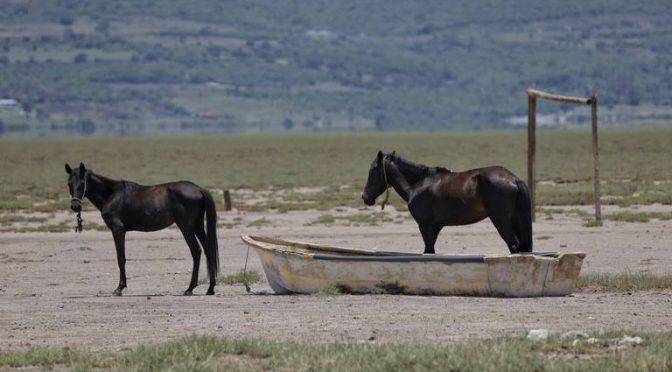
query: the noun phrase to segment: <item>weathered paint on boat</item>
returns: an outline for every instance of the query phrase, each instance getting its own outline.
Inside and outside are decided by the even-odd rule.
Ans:
[[[327,246],[262,237],[257,237],[242,235],[242,240],[255,250],[260,259],[269,284],[275,293],[315,293],[331,286],[340,286],[353,293],[371,293],[377,288],[392,286],[405,294],[506,296],[511,297],[559,296],[570,294],[584,258],[585,253],[561,253],[498,255],[427,255],[396,252],[367,251]]]

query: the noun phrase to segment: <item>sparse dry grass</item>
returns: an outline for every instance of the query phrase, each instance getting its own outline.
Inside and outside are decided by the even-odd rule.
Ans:
[[[64,163],[75,165],[82,161],[93,170],[113,178],[123,178],[146,184],[185,179],[190,180],[215,191],[215,198],[221,198],[221,190],[233,189],[234,205],[243,210],[271,210],[283,211],[303,209],[329,210],[341,206],[361,206],[359,195],[366,179],[369,165],[378,150],[396,150],[398,154],[420,163],[445,166],[456,171],[496,164],[505,166],[526,180],[526,137],[524,132],[485,132],[481,133],[440,133],[304,135],[300,136],[272,135],[255,136],[167,137],[60,139],[0,139],[0,157],[6,165],[0,190],[0,210],[52,211],[66,209],[68,199]],[[602,192],[612,204],[672,203],[672,195],[669,191],[672,174],[669,160],[672,156],[672,130],[605,131],[600,135]],[[543,132],[538,133],[537,150],[537,176],[540,183],[537,188],[537,205],[592,205],[592,173],[589,132]],[[259,203],[246,203],[234,192],[241,189],[274,190],[269,197]],[[303,186],[323,188],[316,192],[280,192]],[[400,207],[404,204],[393,192],[389,203]]]
[[[22,351],[0,351],[0,368],[15,369],[118,370],[148,371],[171,370],[190,370],[207,371],[226,370],[359,371],[418,371],[441,370],[470,371],[664,371],[672,369],[672,333],[643,334],[636,332],[612,332],[589,335],[600,339],[600,343],[575,342],[572,338],[563,339],[556,334],[543,341],[531,341],[522,336],[514,336],[472,340],[457,344],[397,343],[323,343],[279,342],[249,339],[226,339],[209,336],[191,336],[155,345],[141,346],[129,351],[116,353],[102,352],[96,353],[67,348],[33,348]],[[625,335],[640,336],[644,342],[640,345],[619,345],[618,341]]]
[[[236,273],[217,277],[216,283],[219,284],[233,285],[242,284],[246,281],[249,284],[259,283],[263,281],[261,274],[255,270],[247,270],[244,274],[242,270]],[[198,283],[200,284],[204,284],[208,283],[208,278],[201,278]]]
[[[637,222],[644,223],[648,222],[653,219],[662,220],[668,221],[672,219],[672,213],[658,212],[641,212],[625,211],[621,211],[621,212],[606,214],[603,219],[615,221],[628,222]]]
[[[633,211],[627,210],[608,213],[603,213],[602,218],[603,221],[613,221],[635,223],[645,223],[654,220],[658,220],[667,221],[672,220],[672,212]],[[588,227],[592,227],[601,226],[601,224],[596,222],[592,213],[576,208],[567,209],[555,208],[540,208],[538,212],[544,215],[545,220],[553,220],[555,214],[562,214],[579,217],[584,220],[583,226]]]
[[[382,222],[391,222],[395,219],[381,212],[376,213],[362,213],[342,215],[323,214],[309,224],[310,225],[322,224],[329,225],[341,222],[347,225],[378,225]]]
[[[580,275],[577,280],[576,285],[576,289],[582,291],[600,291],[627,292],[653,290],[668,290],[672,289],[672,275],[656,275],[643,272],[638,273],[625,273],[617,274],[603,273]]]

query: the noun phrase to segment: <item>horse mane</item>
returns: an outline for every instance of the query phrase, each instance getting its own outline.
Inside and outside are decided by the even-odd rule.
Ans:
[[[104,176],[91,170],[88,170],[92,176],[99,180],[106,188],[115,188],[120,187],[124,189],[132,189],[141,185],[133,181],[123,180],[119,180]]]
[[[429,167],[422,164],[412,162],[412,161],[405,159],[400,156],[396,155],[392,155],[392,159],[397,165],[401,169],[414,172],[425,172]]]
[[[404,159],[397,155],[395,155],[391,158],[396,162],[397,162],[402,171],[409,171],[416,175],[425,174],[429,173],[431,171],[435,173],[451,173],[452,171],[444,167],[436,166],[438,167],[429,167],[425,165],[417,163]]]
[[[105,176],[104,176],[89,169],[88,171],[94,176],[104,183],[117,184],[121,183],[125,185],[134,186],[140,185],[138,183],[131,181],[120,179],[115,179]]]

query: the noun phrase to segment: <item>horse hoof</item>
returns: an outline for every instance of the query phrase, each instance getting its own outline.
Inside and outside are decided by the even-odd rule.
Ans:
[[[122,295],[122,291],[120,289],[117,289],[113,292],[113,296],[120,296]]]
[[[206,293],[206,295],[213,295],[215,294],[214,291],[215,290],[209,289]]]
[[[185,291],[183,295],[186,296],[192,296],[193,294],[191,290],[186,290],[188,291]]]

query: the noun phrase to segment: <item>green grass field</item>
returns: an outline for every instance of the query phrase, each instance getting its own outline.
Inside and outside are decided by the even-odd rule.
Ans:
[[[191,336],[156,345],[138,347],[132,350],[118,353],[105,353],[85,352],[69,348],[34,348],[23,351],[10,352],[0,351],[0,368],[31,368],[41,369],[152,371],[166,370],[185,371],[253,371],[261,370],[322,371],[426,371],[431,370],[464,371],[668,371],[672,366],[672,333],[642,334],[643,344],[634,346],[619,344],[624,335],[635,336],[631,333],[592,334],[597,340],[593,344],[585,339],[560,338],[557,334],[550,336],[547,340],[536,342],[521,336],[474,340],[459,344],[395,343],[386,344],[370,343],[334,343],[324,344],[251,340],[233,340],[204,336]]]
[[[92,170],[113,178],[123,178],[146,184],[159,183],[172,180],[191,180],[218,193],[225,189],[232,190],[235,207],[243,209],[276,209],[281,211],[310,208],[325,209],[341,206],[361,206],[359,195],[365,182],[370,163],[379,149],[387,151],[396,150],[399,155],[420,163],[445,166],[457,170],[497,164],[505,166],[526,181],[526,134],[522,132],[485,132],[481,133],[442,133],[352,134],[290,136],[276,135],[242,135],[199,137],[167,137],[35,139],[0,139],[0,148],[3,170],[0,198],[0,210],[36,210],[49,211],[67,209],[69,200],[64,164],[78,165],[81,160]],[[602,192],[605,203],[628,204],[672,203],[672,168],[669,163],[672,158],[672,129],[604,131],[600,134]],[[537,149],[537,202],[541,205],[579,205],[592,203],[592,170],[590,133],[581,131],[538,133]],[[267,201],[258,205],[245,204],[249,194],[242,189],[264,191]],[[314,187],[307,192],[296,192],[297,187]],[[391,202],[400,206],[400,199],[394,195]]]

